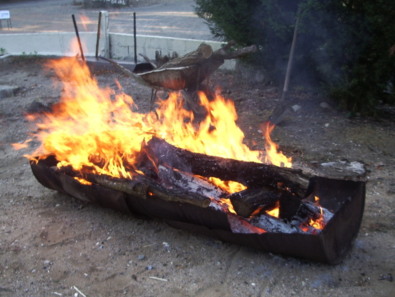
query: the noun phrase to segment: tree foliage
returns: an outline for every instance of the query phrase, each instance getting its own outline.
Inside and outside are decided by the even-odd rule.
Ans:
[[[241,45],[258,44],[261,49],[254,62],[265,68],[276,82],[281,83],[284,75],[296,19],[299,15],[299,24],[297,45],[292,77],[294,85],[307,84],[319,86],[350,111],[374,114],[376,106],[381,103],[395,104],[395,1],[391,0],[329,0],[325,1],[307,0],[250,0],[246,1],[228,0],[196,0],[196,11],[199,16],[205,19],[214,35],[225,40],[233,40]]]

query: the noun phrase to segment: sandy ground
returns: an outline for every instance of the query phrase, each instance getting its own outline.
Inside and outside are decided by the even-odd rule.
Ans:
[[[301,107],[300,111],[288,113],[282,126],[277,127],[273,136],[283,149],[299,163],[310,163],[346,159],[364,161],[370,170],[366,199],[366,208],[360,232],[352,249],[341,264],[331,266],[267,253],[174,229],[159,220],[150,220],[124,215],[115,211],[85,204],[70,197],[45,188],[36,181],[23,154],[30,150],[15,151],[10,144],[23,141],[32,128],[23,115],[39,103],[50,105],[58,100],[62,88],[52,85],[53,73],[43,70],[42,60],[25,58],[3,60],[0,65],[0,84],[15,85],[20,88],[14,96],[0,99],[0,280],[0,296],[258,296],[390,296],[394,288],[395,231],[394,218],[395,121],[388,120],[379,122],[365,119],[348,119],[345,114],[323,105],[324,99],[310,93],[298,92],[292,97]],[[246,142],[263,146],[259,125],[268,115],[278,97],[278,91],[272,87],[259,88],[242,81],[230,73],[219,72],[212,79],[221,84],[227,97],[234,99],[240,117],[239,122],[246,134]],[[118,79],[127,93],[132,95],[142,111],[148,111],[150,90],[116,73],[103,73],[95,75],[101,85],[115,88],[114,79]]]

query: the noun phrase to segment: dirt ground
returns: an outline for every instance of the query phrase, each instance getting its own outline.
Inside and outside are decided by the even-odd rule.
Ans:
[[[68,196],[45,188],[36,181],[23,154],[30,150],[15,151],[10,144],[25,140],[32,128],[23,115],[40,103],[46,106],[58,101],[61,88],[52,84],[53,73],[43,70],[43,59],[22,57],[17,59],[3,59],[0,63],[0,85],[14,85],[20,87],[13,97],[0,98],[0,296],[212,296],[391,296],[395,287],[393,280],[395,273],[395,225],[394,204],[395,182],[395,122],[393,118],[380,121],[358,118],[349,119],[345,113],[330,107],[331,103],[313,93],[300,90],[292,95],[291,105],[299,104],[301,109],[287,113],[284,123],[275,129],[273,136],[286,154],[291,155],[298,164],[308,164],[345,159],[365,162],[370,172],[367,185],[366,206],[361,229],[352,249],[341,264],[332,266],[266,253],[175,229],[158,220],[150,220],[129,216],[93,205],[83,203]],[[246,143],[262,146],[262,138],[259,126],[268,116],[279,95],[276,88],[254,86],[227,72],[218,72],[211,80],[222,85],[224,96],[234,99],[239,115],[239,123],[246,134]],[[116,73],[102,73],[95,76],[102,86],[116,87],[114,79],[119,80],[127,94],[131,94],[142,112],[148,110],[151,91]]]

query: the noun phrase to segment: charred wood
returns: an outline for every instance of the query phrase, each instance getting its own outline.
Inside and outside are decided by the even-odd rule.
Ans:
[[[249,187],[256,187],[269,186],[277,189],[278,188],[286,190],[296,194],[303,198],[309,182],[309,177],[299,170],[278,167],[271,165],[251,162],[247,162],[195,153],[182,149],[176,147],[159,138],[153,137],[145,146],[144,150],[154,159],[156,159],[158,164],[165,164],[183,171],[207,177],[216,177],[225,180],[230,180],[239,182]]]
[[[296,214],[298,211],[300,207],[302,202],[301,197],[294,195],[290,193],[286,194],[287,193],[283,193],[279,200],[279,216],[283,219],[290,221]]]
[[[160,184],[154,179],[136,173],[131,179],[119,178],[101,174],[86,173],[73,171],[70,165],[59,169],[53,166],[53,170],[59,171],[72,177],[79,177],[95,184],[97,184],[110,189],[126,193],[138,198],[145,199],[155,198],[167,201],[191,204],[197,206],[204,208],[209,207],[211,200],[209,197],[183,189],[179,187],[166,187]]]
[[[314,233],[317,229],[309,223],[312,221],[317,221],[320,225],[325,226],[333,216],[333,213],[329,210],[314,203],[310,201],[303,201],[300,206],[297,212],[290,222],[291,225],[299,228],[304,229],[305,232]]]
[[[191,204],[197,206],[205,208],[208,207],[211,201],[210,198],[199,194],[188,191],[178,187],[167,188],[151,179],[146,178],[143,176],[134,176],[133,179],[119,179],[101,175],[97,176],[92,174],[91,181],[92,181],[109,188],[127,193],[144,199],[151,198],[156,198],[167,201]]]
[[[295,215],[290,220],[282,218],[278,218],[265,214],[258,215],[249,219],[250,224],[256,227],[263,229],[268,232],[291,233],[305,233],[314,234],[321,231],[322,229],[329,221],[333,217],[333,213],[327,209],[317,205],[309,201],[301,201],[299,208]]]
[[[173,169],[163,165],[158,165],[158,176],[161,183],[162,184],[171,186],[175,186],[200,195],[217,199],[223,197],[227,194],[219,188],[214,185],[203,178],[197,176]]]
[[[244,217],[250,217],[252,213],[259,209],[262,211],[273,208],[282,195],[284,195],[283,192],[272,188],[263,187],[261,188],[255,188],[247,189],[243,191],[235,193],[229,196],[229,198],[237,214]]]
[[[250,222],[252,225],[257,227],[263,229],[268,232],[283,233],[294,233],[301,232],[301,230],[296,226],[287,223],[281,219],[277,218],[267,215],[261,215],[251,219]]]

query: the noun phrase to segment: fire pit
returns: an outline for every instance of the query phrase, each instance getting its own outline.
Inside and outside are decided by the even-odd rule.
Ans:
[[[253,247],[266,251],[329,263],[338,263],[349,250],[358,232],[363,214],[365,195],[365,182],[348,178],[338,179],[316,176],[291,168],[291,159],[284,156],[270,138],[271,125],[266,127],[266,153],[251,150],[243,144],[244,135],[235,123],[237,118],[233,104],[220,96],[210,100],[200,93],[201,106],[207,111],[207,118],[197,123],[190,112],[181,107],[178,94],[170,94],[169,98],[161,102],[157,110],[148,114],[137,113],[132,99],[126,95],[109,90],[101,90],[89,73],[86,66],[75,60],[65,59],[52,64],[65,86],[65,92],[60,103],[54,106],[53,111],[44,115],[29,115],[30,119],[35,120],[41,131],[37,137],[43,142],[40,148],[29,157],[33,174],[42,185],[80,199],[124,212],[137,214],[163,219],[173,226],[212,236],[222,240]]]

